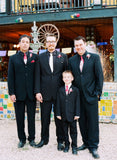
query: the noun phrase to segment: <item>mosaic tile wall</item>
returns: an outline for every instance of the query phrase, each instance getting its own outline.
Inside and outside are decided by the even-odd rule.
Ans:
[[[117,123],[117,83],[105,82],[103,87],[103,91],[102,95],[101,100],[99,103],[99,118],[100,122],[110,122]]]
[[[102,122],[110,122],[117,123],[117,83],[115,83],[105,82],[103,88],[103,92],[101,97],[101,101],[99,103],[99,121]],[[8,94],[7,83],[5,82],[0,82],[0,119],[15,119],[15,114],[13,104],[10,99]],[[37,103],[36,114],[36,120],[40,120],[40,110],[39,103]],[[54,119],[53,109],[51,115],[51,120],[55,120]],[[27,115],[26,116],[27,118]]]

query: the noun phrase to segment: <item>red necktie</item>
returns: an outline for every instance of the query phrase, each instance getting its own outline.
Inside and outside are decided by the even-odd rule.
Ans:
[[[24,62],[26,65],[27,61],[27,56],[25,52],[24,54]]]
[[[84,62],[84,60],[82,56],[81,55],[80,66],[80,70],[82,73]]]
[[[68,94],[68,84],[66,87],[66,94]]]

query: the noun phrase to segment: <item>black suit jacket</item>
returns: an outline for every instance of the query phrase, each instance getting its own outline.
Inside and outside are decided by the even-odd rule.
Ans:
[[[26,96],[28,96],[30,100],[33,100],[35,98],[34,93],[34,78],[35,64],[37,60],[38,55],[28,52],[28,57],[27,55],[28,60],[26,66],[23,59],[23,53],[20,51],[19,50],[16,54],[10,57],[8,71],[8,86],[9,94],[11,95],[15,94],[16,96],[16,100],[20,100],[21,101],[25,100]]]
[[[56,51],[55,55],[54,56],[54,69],[52,73],[49,64],[49,52],[47,51],[39,55],[39,59],[37,63],[36,62],[35,75],[35,93],[41,93],[43,97],[43,100],[47,101],[52,99],[56,100],[56,96],[58,88],[60,88],[63,83],[62,80],[62,73],[65,69],[66,70],[68,62],[67,57],[68,56],[64,54]]]
[[[72,121],[74,120],[74,116],[80,116],[80,96],[79,89],[75,87],[72,84],[68,92],[68,95],[66,95],[65,88],[65,86],[62,86],[59,90],[57,96],[57,101],[56,112],[56,116],[61,116],[63,121],[73,122]]]
[[[74,78],[73,84],[80,89],[81,94],[83,94],[84,95],[87,102],[91,104],[95,103],[97,101],[97,97],[98,95],[101,96],[103,84],[103,73],[102,69],[99,55],[95,54],[89,53],[86,51],[84,55],[83,54],[84,64],[83,69],[81,74],[79,67],[80,63],[80,56],[77,54],[69,59],[69,63],[68,65],[70,70],[73,72]]]

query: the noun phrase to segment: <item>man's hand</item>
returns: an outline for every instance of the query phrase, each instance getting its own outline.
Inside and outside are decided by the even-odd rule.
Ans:
[[[16,102],[16,96],[15,95],[11,95],[10,98],[12,102]]]
[[[43,102],[43,98],[41,94],[42,93],[37,93],[36,95],[36,99],[40,102],[42,103]]]
[[[74,119],[74,120],[78,120],[79,118],[79,116],[75,116]]]
[[[58,119],[61,120],[61,116],[57,116]]]

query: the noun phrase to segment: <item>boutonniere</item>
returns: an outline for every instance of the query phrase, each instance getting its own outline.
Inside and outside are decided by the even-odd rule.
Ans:
[[[72,88],[69,89],[69,95],[72,91],[73,92]]]
[[[32,60],[31,63],[34,63],[35,61],[36,60]]]
[[[32,52],[30,55],[30,59],[32,56]]]
[[[89,54],[88,53],[86,57],[89,59],[91,55]]]
[[[56,57],[61,58],[63,56],[60,54]]]

